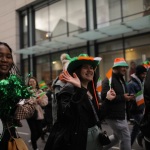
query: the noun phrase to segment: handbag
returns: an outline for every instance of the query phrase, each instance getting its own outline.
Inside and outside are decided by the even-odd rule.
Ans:
[[[21,139],[17,131],[16,132],[16,136],[18,137],[15,138],[13,137],[9,129],[8,125],[7,123],[7,128],[10,134],[10,138],[8,142],[8,150],[28,150],[28,148],[22,138]]]
[[[100,144],[103,146],[110,144],[111,142],[109,138],[109,136],[108,136],[106,131],[102,131],[102,129],[100,121],[97,114],[94,106],[90,98],[89,97],[89,101],[92,107],[93,113],[94,111],[94,115],[95,117],[97,122],[97,126],[101,129],[102,133],[101,131],[98,136]]]
[[[11,137],[11,138],[8,142],[8,150],[28,150],[28,149],[25,143],[22,139],[23,138],[18,137],[18,138]]]
[[[27,119],[33,116],[35,112],[35,104],[31,104],[27,102],[27,103],[22,104],[24,105],[19,105],[16,110],[15,115],[15,119],[20,119],[18,120]]]
[[[101,134],[100,132],[98,138],[99,136],[99,140],[102,146],[104,146],[110,144],[111,142],[108,136],[106,131],[102,131]]]

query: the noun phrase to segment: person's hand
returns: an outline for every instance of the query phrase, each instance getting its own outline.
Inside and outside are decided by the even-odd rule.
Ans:
[[[126,101],[135,100],[135,95],[134,94],[130,94],[130,96],[127,92],[125,95],[124,93],[124,97]]]
[[[81,87],[81,83],[79,79],[75,73],[73,73],[73,77],[67,72],[69,71],[63,71],[62,78],[63,80],[72,84],[77,87]]]
[[[116,94],[114,90],[112,89],[110,89],[107,93],[106,98],[111,101],[112,100],[116,98]]]
[[[36,103],[36,98],[34,97],[30,97],[30,98],[27,102],[27,103],[32,104],[36,104],[37,102]]]

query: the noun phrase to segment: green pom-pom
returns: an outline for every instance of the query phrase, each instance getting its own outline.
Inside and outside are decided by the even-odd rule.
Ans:
[[[11,75],[6,79],[4,79],[0,81],[0,118],[4,118],[8,117],[7,118],[13,115],[13,110],[16,106],[16,105],[20,100],[21,99],[28,99],[31,95],[31,94],[27,88],[24,83],[21,79],[22,78],[20,78],[15,75]]]

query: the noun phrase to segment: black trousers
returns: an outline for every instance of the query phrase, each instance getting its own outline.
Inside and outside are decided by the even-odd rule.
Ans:
[[[27,118],[27,122],[29,126],[31,134],[31,141],[33,149],[37,149],[37,140],[41,137],[42,131],[42,122],[43,120],[28,119]]]

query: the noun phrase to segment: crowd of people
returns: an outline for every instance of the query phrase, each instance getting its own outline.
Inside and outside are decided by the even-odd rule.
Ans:
[[[98,96],[98,92],[96,91],[97,83],[96,69],[98,68],[102,58],[89,56],[86,54],[81,54],[78,56],[72,58],[67,54],[62,54],[60,57],[63,67],[63,71],[53,82],[51,81],[44,85],[44,89],[40,87],[36,77],[29,77],[28,80],[27,85],[23,82],[18,70],[13,60],[12,50],[7,43],[0,42],[0,92],[1,96],[0,101],[1,106],[6,99],[9,102],[3,109],[0,105],[0,119],[2,120],[3,128],[3,132],[0,138],[0,149],[5,150],[9,150],[8,143],[12,136],[17,138],[16,130],[15,126],[22,127],[20,119],[26,119],[29,127],[31,136],[28,142],[31,142],[32,150],[38,150],[37,140],[40,138],[45,141],[45,134],[49,131],[49,135],[45,145],[44,150],[59,150],[63,149],[68,150],[108,150],[115,145],[119,144],[119,150],[131,150],[133,144],[137,137],[142,137],[141,140],[145,142],[144,146],[141,144],[146,150],[150,150],[150,133],[149,128],[142,128],[143,124],[149,127],[150,111],[150,86],[149,82],[150,78],[150,74],[149,65],[141,64],[137,65],[132,61],[131,65],[131,70],[129,71],[130,79],[127,84],[125,77],[129,66],[124,58],[115,58],[115,59],[112,65],[111,71],[102,82],[101,98]],[[113,134],[109,136],[110,143],[106,145],[103,145],[98,136],[104,132],[100,125],[104,119],[113,132]],[[130,132],[128,122],[130,117],[134,119],[134,123]],[[8,96],[8,90],[10,89],[16,91],[20,91],[21,95],[12,92],[12,96]],[[10,80],[13,76],[11,75],[15,75],[14,81],[16,84],[10,84]],[[17,84],[20,84],[21,89],[17,89]],[[22,107],[25,107],[27,111],[23,111]],[[12,86],[8,89],[5,84],[9,83],[7,87]],[[24,113],[24,117],[15,117],[20,116]]]

